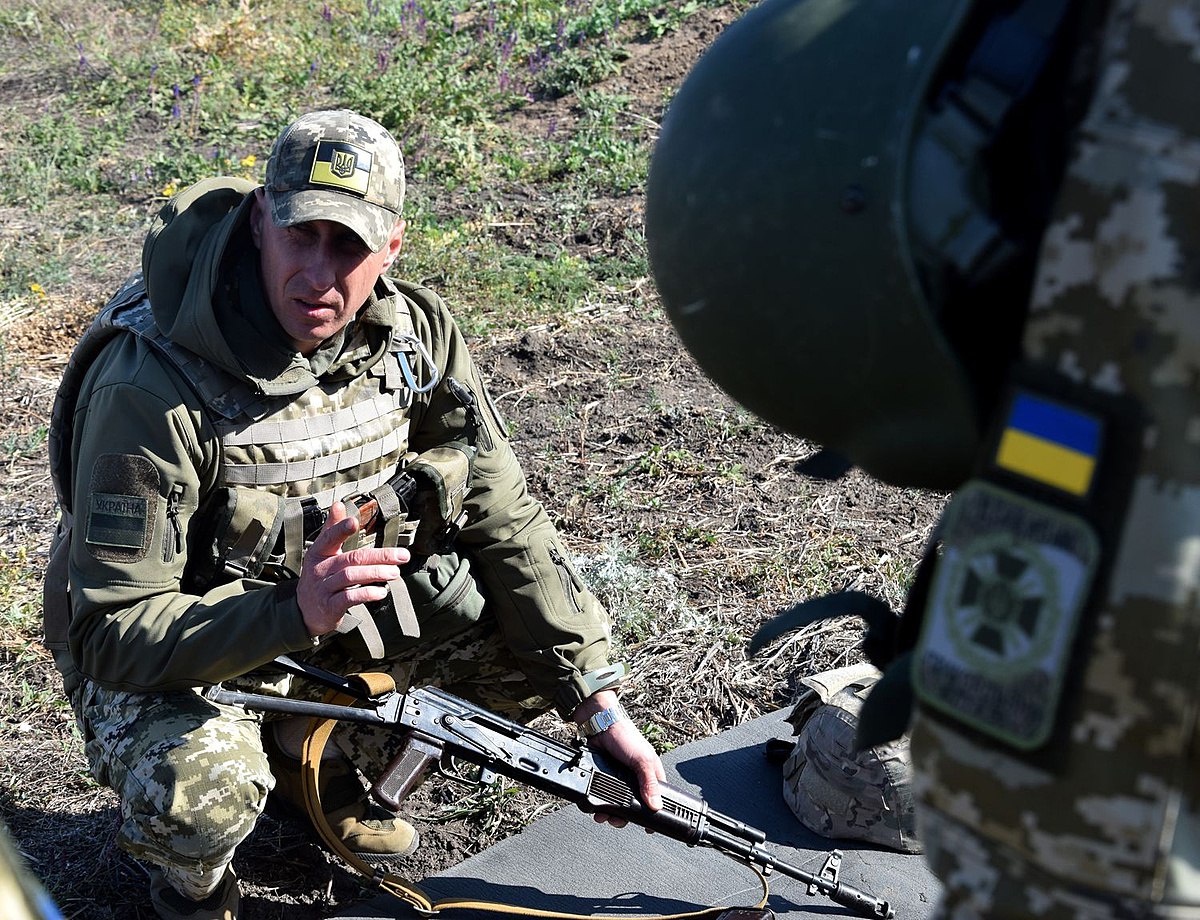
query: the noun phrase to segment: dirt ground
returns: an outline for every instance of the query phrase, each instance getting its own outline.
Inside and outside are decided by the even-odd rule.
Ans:
[[[471,343],[509,425],[530,482],[616,618],[643,618],[622,651],[633,671],[622,697],[628,710],[662,749],[716,732],[788,703],[803,674],[858,659],[856,623],[841,622],[786,638],[750,661],[744,643],[762,621],[792,602],[821,592],[851,588],[876,593],[895,606],[943,501],[941,496],[889,488],[853,471],[835,483],[803,477],[796,466],[817,448],[757,422],[716,390],[681,347],[657,306],[650,279],[557,323]],[[95,920],[151,916],[144,876],[114,845],[118,816],[114,796],[91,781],[67,709],[48,704],[5,724],[3,815],[35,871],[55,893],[66,916]],[[368,896],[348,871],[325,856],[300,825],[265,817],[236,860],[245,891],[243,918],[309,920]],[[6,380],[0,399],[0,437],[17,439],[48,423],[55,385],[76,337],[122,273],[114,272],[4,328]],[[400,869],[415,880],[442,869],[513,831],[554,804],[539,794],[507,787],[499,794],[466,796],[455,787],[430,781],[416,795],[412,811],[424,844]],[[665,95],[727,23],[730,12],[702,10],[661,42],[633,45],[631,56],[605,88],[635,97],[640,115],[656,121]],[[43,456],[18,455],[0,470],[0,551],[43,557],[53,522],[53,498]],[[636,196],[595,201],[565,243],[580,253],[603,253],[623,243],[626,228],[641,227],[642,201]],[[37,648],[0,648],[6,677],[0,692],[5,712],[30,712],[19,703],[31,694],[53,699],[58,679]],[[494,232],[529,234],[532,247],[548,202],[514,189],[505,205],[516,226]],[[513,117],[514,131],[571,121],[570,97],[532,104]],[[468,209],[472,202],[447,196],[436,209]],[[132,240],[124,264],[134,265],[139,241]],[[415,183],[411,195],[432,194]]]

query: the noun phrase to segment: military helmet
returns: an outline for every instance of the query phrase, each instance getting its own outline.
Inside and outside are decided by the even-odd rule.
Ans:
[[[783,765],[783,796],[793,814],[809,829],[826,838],[860,840],[908,853],[922,852],[916,829],[914,796],[910,785],[912,773],[908,735],[863,750],[855,743],[858,722],[864,701],[880,675],[869,664],[838,669],[803,679],[807,688],[788,717],[797,737]]]
[[[646,235],[655,280],[670,319],[699,364],[733,397],[771,423],[835,450],[880,479],[901,485],[952,488],[967,476],[980,439],[981,420],[1018,345],[1039,233],[1063,157],[1043,146],[1067,101],[1032,92],[1039,80],[1067,78],[1054,49],[1073,5],[1063,0],[981,3],[964,0],[862,0],[766,0],[724,31],[697,63],[669,107],[652,160],[647,190]]]

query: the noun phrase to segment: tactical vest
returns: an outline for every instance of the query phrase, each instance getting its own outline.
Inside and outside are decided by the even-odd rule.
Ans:
[[[264,396],[246,382],[170,341],[156,328],[140,273],[131,277],[97,316],[73,353],[56,397],[49,437],[50,469],[62,515],[47,570],[44,599],[46,646],[65,651],[70,612],[67,566],[73,500],[71,460],[74,412],[84,377],[104,347],[118,334],[135,334],[170,362],[197,394],[221,441],[218,487],[192,519],[203,531],[200,539],[190,541],[193,552],[184,575],[184,590],[197,593],[241,577],[276,581],[298,576],[303,553],[334,501],[380,491],[397,470],[415,459],[408,452],[410,414],[414,393],[426,391],[438,382],[438,372],[415,333],[405,297],[395,295],[396,321],[390,350],[367,373],[335,385],[317,384],[298,396]],[[450,462],[457,470],[438,482],[449,521],[460,511],[469,467],[458,453]],[[397,546],[411,542],[417,523],[391,521],[388,540]],[[173,524],[172,505],[182,497],[173,491],[167,496],[168,522]],[[410,296],[421,296],[415,287],[391,281]],[[183,550],[183,533],[175,533],[175,551]],[[425,379],[418,383],[413,367],[420,367]]]

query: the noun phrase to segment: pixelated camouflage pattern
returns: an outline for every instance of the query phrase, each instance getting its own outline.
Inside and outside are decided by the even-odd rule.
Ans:
[[[1200,750],[1196,738],[1200,568],[1200,430],[1196,386],[1200,376],[1200,104],[1200,4],[1192,0],[1120,0],[1110,10],[1100,80],[1044,242],[1024,345],[1029,360],[1103,392],[1129,394],[1140,400],[1149,418],[1129,509],[1108,586],[1095,619],[1081,687],[1067,702],[1071,720],[1065,760],[1051,769],[1006,748],[978,743],[951,723],[919,712],[911,731],[919,825],[929,863],[946,888],[939,914],[946,917],[1059,918],[1200,917]]]
[[[273,221],[281,227],[312,220],[332,220],[350,227],[374,252],[382,249],[401,214],[405,192],[405,179],[403,157],[395,140],[383,126],[370,119],[347,110],[328,110],[305,114],[288,126],[276,141],[267,164],[265,180]],[[367,151],[371,157],[370,173],[364,194],[312,181],[313,161],[321,141],[342,142]]]
[[[262,743],[263,714],[207,701],[194,691],[146,694],[107,690],[86,679],[72,696],[93,777],[118,792],[122,812],[117,844],[136,858],[163,867],[176,888],[190,879],[200,897],[220,880],[239,843],[249,835],[275,783]],[[494,620],[487,620],[405,658],[371,664],[370,670],[392,673],[399,687],[435,685],[517,720],[527,721],[548,710],[552,702],[536,694],[505,643]],[[368,778],[378,777],[396,751],[396,736],[376,726],[343,724],[335,732],[335,740]],[[278,672],[257,672],[229,683],[241,690],[320,700],[326,689]],[[317,665],[343,673],[362,671],[364,666],[329,645],[312,658]]]
[[[368,665],[346,655],[335,645],[321,651],[313,661],[338,674],[364,670],[385,672],[392,676],[398,688],[430,686],[438,687],[523,724],[551,709],[552,701],[536,692],[506,644],[495,620],[490,617],[442,641],[420,648],[416,655],[409,654],[386,662],[373,662]],[[396,735],[368,725],[346,723],[339,726],[334,736],[338,745],[367,777],[378,776],[396,754]],[[324,692],[297,679],[289,695],[317,697]]]
[[[222,581],[197,600],[185,587],[223,497],[216,490],[222,467],[269,471],[268,458],[288,463],[295,418],[270,419],[275,403],[248,401],[232,391],[215,408],[177,374],[179,365],[140,336],[119,335],[102,349],[69,416],[81,422],[71,442],[70,470],[83,502],[97,456],[110,452],[160,457],[164,499],[151,521],[163,552],[137,562],[101,566],[75,542],[70,584],[75,602],[70,651],[56,657],[76,708],[94,774],[122,798],[121,846],[172,871],[171,878],[214,879],[252,825],[270,781],[259,737],[186,688],[243,675],[277,654],[312,654],[312,644],[293,596],[254,577]],[[458,693],[515,717],[546,704],[534,694],[552,695],[561,715],[570,715],[588,691],[582,672],[608,666],[609,624],[603,609],[571,571],[545,509],[530,496],[519,465],[488,399],[482,398],[476,471],[487,486],[472,493],[470,517],[459,538],[490,601],[486,614],[503,625],[486,640],[463,633],[463,645],[405,652],[410,658],[433,655],[429,679],[450,683]],[[427,355],[416,368],[435,368],[481,395],[486,389],[457,327],[441,299],[421,286],[383,279],[398,312],[393,332],[402,333],[399,311],[408,310]],[[422,395],[412,435],[417,453],[460,435],[468,424],[465,409],[446,387]],[[221,337],[209,293],[201,292],[174,306],[195,334],[184,348]],[[160,248],[156,254],[186,276],[213,277],[220,250],[193,266],[174,250]],[[141,420],[162,414],[167,396],[178,402],[164,415],[204,440],[197,458],[171,425],[147,426]],[[376,379],[346,404],[356,409],[373,393],[390,389],[388,365],[382,362],[362,372]],[[213,751],[225,762],[242,762],[245,772],[211,772],[208,790],[195,780]],[[355,451],[310,432],[312,454],[349,458]],[[238,211],[218,217],[188,210],[175,218],[213,228],[238,219]],[[208,429],[213,409],[231,424],[226,445],[219,445]],[[189,484],[172,515],[164,496],[172,483]],[[345,476],[359,477],[373,459],[362,455],[349,462]],[[233,681],[239,688],[268,689],[260,673]],[[256,425],[282,423],[281,438],[261,437]],[[207,629],[193,629],[186,611],[204,609]],[[329,639],[317,657],[345,651],[340,640]],[[221,455],[225,448],[245,452],[241,463]],[[205,350],[197,357],[218,363],[220,350]],[[307,489],[292,476],[288,490],[297,494]],[[383,441],[363,429],[363,446]],[[352,745],[369,762],[370,744]],[[288,690],[288,679],[275,681],[277,693]],[[347,662],[347,672],[369,663]]]
[[[121,810],[118,844],[134,857],[198,877],[220,878],[237,845],[250,833],[274,783],[260,739],[261,715],[206,701],[195,691],[143,694],[107,690],[84,680],[72,696],[92,776],[118,793]]]
[[[790,809],[807,828],[828,838],[861,840],[905,852],[921,852],[916,833],[908,736],[859,751],[856,741],[858,723],[864,700],[878,679],[878,673],[856,677],[824,698],[820,689],[811,690],[799,699],[789,719],[798,734],[793,748],[783,766],[783,796]]]

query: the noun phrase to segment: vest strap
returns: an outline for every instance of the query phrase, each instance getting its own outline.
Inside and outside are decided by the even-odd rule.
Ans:
[[[350,608],[343,617],[334,631],[340,634],[346,634],[358,630],[371,657],[378,660],[385,656],[385,647],[377,625],[371,613],[365,605],[359,604]]]

